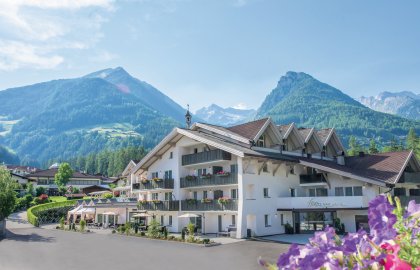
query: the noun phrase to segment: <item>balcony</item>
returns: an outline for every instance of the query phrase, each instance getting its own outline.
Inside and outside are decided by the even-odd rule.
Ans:
[[[404,206],[408,206],[409,201],[414,200],[418,205],[420,202],[420,196],[397,196],[400,200],[402,205]]]
[[[193,154],[183,155],[182,158],[182,166],[184,166],[202,163],[211,162],[216,161],[231,160],[231,154],[222,150],[217,149],[215,150],[207,151]]]
[[[214,175],[202,177],[189,177],[191,178],[185,177],[180,179],[180,184],[181,188],[186,188],[204,186],[228,185],[233,185],[238,184],[238,177],[237,173],[232,173],[234,174],[224,175]]]
[[[322,185],[326,185],[326,180],[323,174],[312,174],[310,175],[300,175],[300,185],[303,186],[307,186]]]
[[[418,172],[404,172],[404,183],[407,183],[420,184],[420,173]]]
[[[203,202],[200,200],[184,200],[182,201],[181,202],[181,210],[184,211],[237,211],[238,209],[238,201],[236,200],[231,200],[228,202],[224,204],[220,204],[217,200],[212,200],[208,202]]]
[[[327,197],[282,197],[278,198],[277,205],[279,209],[326,209],[333,208],[331,209],[352,208],[364,208],[368,207],[368,199],[364,196],[329,196]]]
[[[163,179],[160,181],[149,180],[146,182],[134,183],[133,186],[133,190],[143,190],[162,189],[173,189],[174,187],[174,179]]]
[[[137,206],[139,210],[154,211],[178,211],[179,209],[179,201],[162,201],[156,202],[146,201],[148,202],[140,203]]]

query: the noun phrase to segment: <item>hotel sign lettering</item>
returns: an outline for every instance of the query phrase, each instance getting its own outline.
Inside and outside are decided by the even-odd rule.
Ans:
[[[307,203],[307,207],[310,208],[332,208],[349,207],[344,204],[340,202],[327,202],[319,201],[314,198],[311,198]]]

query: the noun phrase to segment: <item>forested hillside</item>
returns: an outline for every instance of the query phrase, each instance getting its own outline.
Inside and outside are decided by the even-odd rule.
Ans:
[[[376,138],[379,144],[382,145],[389,143],[392,138],[404,138],[407,134],[410,128],[414,128],[419,134],[420,130],[420,122],[388,114],[377,112],[366,107],[337,89],[327,84],[323,83],[304,73],[289,72],[281,78],[276,88],[268,95],[258,111],[258,117],[269,116],[277,123],[281,124],[293,122],[299,126],[322,128],[331,127],[335,127],[346,146],[350,135],[354,135],[362,142],[367,144],[371,138]]]
[[[107,149],[117,149],[130,146],[143,146],[147,148],[151,148],[174,127],[180,125],[178,120],[182,119],[185,111],[177,104],[153,87],[132,77],[121,68],[100,71],[81,78],[52,81],[33,85],[0,91],[0,123],[8,123],[7,130],[3,131],[0,142],[14,150],[21,158],[23,163],[33,163],[34,160],[43,163],[50,159],[65,159],[76,156],[85,155]]]

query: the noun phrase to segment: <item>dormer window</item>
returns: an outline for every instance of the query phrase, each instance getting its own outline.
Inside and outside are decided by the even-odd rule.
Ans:
[[[265,137],[263,134],[257,141],[257,147],[265,147]]]

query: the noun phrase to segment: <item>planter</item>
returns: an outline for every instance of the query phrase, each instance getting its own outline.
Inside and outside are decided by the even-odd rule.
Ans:
[[[229,172],[225,172],[223,173],[219,173],[215,175],[221,177],[228,176],[231,174]]]
[[[6,229],[6,220],[1,220],[0,223],[0,238],[5,237]]]
[[[212,175],[203,175],[199,178],[204,179],[211,179],[212,177]]]

